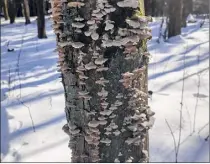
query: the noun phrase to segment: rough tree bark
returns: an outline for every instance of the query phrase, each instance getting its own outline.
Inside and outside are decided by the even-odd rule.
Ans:
[[[16,12],[16,4],[14,0],[8,0],[8,12],[10,20],[10,24],[13,24],[15,22]]]
[[[192,0],[183,0],[183,4],[182,15],[182,27],[186,27],[187,25],[186,21],[187,17],[191,12],[192,14],[193,2]]]
[[[8,20],[9,19],[8,10],[8,5],[7,0],[2,0],[3,2],[2,1],[3,5],[3,9],[4,15],[5,20]]]
[[[182,1],[184,0],[169,0],[169,15],[168,32],[168,38],[181,34],[182,17],[182,7],[183,3]]]
[[[25,20],[25,24],[30,24],[31,23],[30,20],[30,12],[29,7],[28,0],[23,0],[23,5]]]
[[[59,53],[59,59],[58,64],[60,68],[65,94],[65,110],[67,122],[63,129],[70,137],[69,147],[72,149],[72,162],[148,162],[148,130],[152,125],[154,112],[151,111],[148,105],[147,82],[147,69],[149,53],[147,51],[146,45],[147,39],[151,39],[151,32],[148,28],[148,18],[144,17],[143,6],[143,0],[126,0],[122,1],[118,0],[86,0],[82,2],[67,2],[60,0],[54,0],[52,3],[54,26],[54,30],[57,37],[57,49]]]
[[[44,1],[42,0],[38,0],[36,1],[37,3],[37,24],[38,34],[38,38],[42,39],[43,38],[47,38],[46,33],[45,26],[45,22],[44,7]]]

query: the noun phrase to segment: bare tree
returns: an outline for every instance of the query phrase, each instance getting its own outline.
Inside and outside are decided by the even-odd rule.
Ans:
[[[148,162],[148,140],[148,130],[152,125],[154,120],[152,116],[155,113],[150,110],[148,105],[147,82],[148,53],[146,44],[147,40],[151,38],[151,31],[147,28],[148,20],[144,15],[144,5],[143,0],[134,0],[128,1],[114,0],[95,0],[79,2],[70,2],[59,0],[54,0],[52,3],[52,12],[54,23],[54,30],[57,37],[57,49],[59,52],[59,67],[61,72],[65,95],[65,110],[67,123],[62,129],[70,136],[70,141],[69,146],[72,150],[72,162]]]
[[[42,0],[38,0],[36,1],[37,3],[37,24],[38,34],[38,38],[42,39],[43,38],[47,38],[46,34],[45,25],[45,21],[44,6],[44,1]]]
[[[184,0],[168,0],[169,2],[169,15],[168,32],[168,38],[181,34],[181,30],[182,16],[182,11],[183,3],[182,1]]]
[[[25,19],[25,24],[30,24],[31,23],[30,20],[30,12],[29,7],[28,0],[23,0],[23,7]]]

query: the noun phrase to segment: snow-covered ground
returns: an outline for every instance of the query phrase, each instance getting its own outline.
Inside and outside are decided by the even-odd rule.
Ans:
[[[24,19],[20,18],[13,26],[2,20],[1,22],[1,160],[4,162],[70,162],[71,151],[68,148],[68,137],[61,129],[65,122],[63,86],[60,82],[59,74],[56,67],[57,55],[54,51],[56,44],[55,37],[51,27],[52,21],[48,18],[46,18],[47,39],[37,39],[36,19],[32,17],[32,24],[25,26]],[[169,42],[157,44],[156,40],[159,32],[160,20],[156,20],[150,24],[153,31],[153,39],[149,42],[148,46],[152,56],[149,67],[149,89],[154,92],[150,104],[152,108],[156,113],[156,121],[154,126],[150,132],[150,162],[175,162],[174,141],[170,129],[170,127],[175,138],[176,144],[178,144],[179,133],[180,111],[182,111],[182,116],[181,139],[178,157],[179,162],[209,162],[209,140],[205,142],[205,138],[209,135],[209,21],[206,22],[202,28],[199,28],[199,23],[189,24],[187,28],[183,29],[182,35],[170,39]],[[199,98],[195,97],[198,91],[199,78],[200,79]],[[196,109],[195,130],[193,130],[195,109]],[[15,50],[11,52],[7,51],[8,47]],[[182,93],[183,88],[183,102],[181,99]],[[180,101],[184,107],[181,109]],[[169,126],[167,126],[166,121],[168,122]]]

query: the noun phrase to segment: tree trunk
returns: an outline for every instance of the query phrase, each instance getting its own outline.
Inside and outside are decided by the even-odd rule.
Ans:
[[[42,0],[37,0],[37,17],[38,15],[37,20],[38,36],[38,38],[42,39],[43,38],[47,38],[45,28],[45,22],[44,7],[44,1]]]
[[[151,17],[152,13],[152,0],[144,0],[145,8],[145,14],[146,16],[150,15]]]
[[[37,7],[36,6],[36,0],[29,0],[30,14],[32,16],[37,16],[37,10],[36,12]]]
[[[19,1],[15,1],[16,5],[16,17],[23,17],[24,15],[24,14],[21,2]]]
[[[168,27],[169,25],[168,30],[168,38],[178,35],[182,34],[181,33],[182,16],[182,7],[183,3],[182,1],[184,0],[169,0],[169,22]]]
[[[57,36],[57,49],[59,52],[59,63],[65,94],[65,111],[68,124],[64,125],[63,130],[70,135],[70,139],[69,146],[72,150],[72,162],[148,162],[148,140],[148,129],[151,127],[154,113],[148,108],[147,81],[147,77],[148,55],[146,45],[147,39],[151,39],[151,31],[147,27],[148,20],[143,17],[144,13],[144,4],[142,0],[137,3],[133,0],[133,3],[123,4],[121,0],[109,0],[102,3],[97,0],[92,0],[81,2],[69,2],[68,4],[60,0],[56,0],[52,2],[53,11],[54,29]],[[122,6],[127,4],[127,8]]]
[[[14,0],[9,0],[8,3],[8,12],[10,20],[10,24],[13,24],[15,22],[16,12],[16,4]]]
[[[30,12],[29,7],[28,0],[23,0],[23,5],[25,20],[25,24],[30,24],[31,23],[30,20]]]
[[[191,12],[192,14],[192,0],[183,0],[183,4],[182,17],[182,27],[186,27],[187,25],[186,21],[187,17]]]
[[[156,16],[156,0],[152,0],[151,4],[152,16]]]
[[[7,0],[3,0],[3,8],[4,16],[5,20],[8,20],[9,19],[8,10]]]

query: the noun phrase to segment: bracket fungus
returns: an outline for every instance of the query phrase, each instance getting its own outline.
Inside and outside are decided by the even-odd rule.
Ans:
[[[100,113],[101,115],[106,116],[107,115],[108,116],[112,114],[112,111],[108,110],[103,110],[105,111],[100,111]]]
[[[112,119],[116,117],[116,114],[113,114],[108,117]]]
[[[78,129],[71,130],[70,128],[70,133],[73,135],[79,134],[80,132],[80,130]]]
[[[94,83],[104,86],[105,86],[106,83],[109,83],[109,80],[105,80],[103,77],[101,78]]]
[[[119,136],[121,132],[118,130],[117,130],[112,133],[116,136]]]
[[[98,67],[92,62],[89,63],[85,65],[85,69],[89,70],[96,69]]]
[[[138,0],[124,0],[119,2],[116,4],[120,7],[125,8],[125,7],[132,8],[137,8],[138,6]]]
[[[73,22],[72,25],[72,27],[78,28],[82,28],[86,25],[85,24],[78,22]]]
[[[92,32],[90,31],[86,31],[84,32],[85,36],[89,37],[90,35],[91,37]]]
[[[106,120],[108,118],[101,116],[97,118],[99,119],[98,120],[102,121],[100,120]]]
[[[84,20],[84,18],[80,17],[76,17],[75,20],[76,21],[80,22]]]
[[[98,91],[98,96],[103,97],[107,97],[108,96],[108,92],[103,88],[102,89],[99,93]]]
[[[108,22],[107,22],[105,27],[105,31],[108,31],[114,28],[114,25]]]
[[[93,120],[89,122],[88,125],[90,127],[95,128],[99,125],[99,121]]]
[[[94,32],[92,33],[91,34],[91,38],[95,41],[99,39],[99,34],[95,32]]]
[[[134,28],[139,28],[140,26],[140,22],[129,19],[126,19],[126,23],[130,26]]]
[[[95,133],[100,133],[99,129],[94,127],[90,127],[89,130]],[[98,124],[99,126],[99,123]]]
[[[120,163],[119,159],[117,158],[113,161],[116,163]]]
[[[103,67],[98,67],[96,71],[98,72],[107,71],[108,69],[108,67],[105,67],[101,66]]]
[[[79,42],[72,42],[71,44],[73,48],[78,49],[82,48],[84,45],[83,43]]]
[[[107,123],[107,121],[106,120],[103,120],[99,121],[99,124],[102,125],[106,125]]]
[[[108,59],[104,58],[101,56],[95,60],[95,64],[100,65],[104,64]]]
[[[111,140],[107,138],[105,139],[101,139],[100,141],[101,143],[110,144],[111,142]]]
[[[96,21],[94,20],[88,20],[87,23],[88,25],[92,25],[96,23]]]
[[[69,2],[68,5],[70,7],[76,7],[80,8],[85,5],[84,3],[80,2]]]
[[[128,145],[133,144],[138,141],[141,140],[140,136],[138,136],[134,138],[129,138],[124,142],[127,143]]]
[[[118,105],[113,105],[112,103],[111,107],[108,108],[113,111],[114,110],[118,109],[117,106]]]

